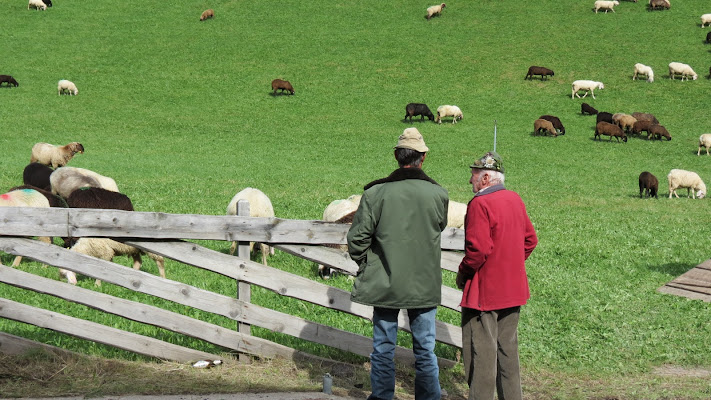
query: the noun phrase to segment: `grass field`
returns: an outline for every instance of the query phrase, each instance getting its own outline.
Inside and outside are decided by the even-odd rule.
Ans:
[[[319,219],[328,202],[361,192],[364,184],[389,174],[396,166],[391,150],[404,127],[417,126],[431,150],[423,168],[449,191],[451,200],[466,202],[471,198],[468,164],[492,148],[495,120],[498,134],[497,150],[505,160],[507,188],[517,191],[525,201],[541,242],[527,263],[532,297],[522,313],[519,334],[521,361],[531,386],[526,391],[542,393],[573,377],[607,383],[625,398],[709,398],[711,385],[703,381],[681,389],[651,373],[657,367],[711,368],[709,304],[657,293],[659,287],[709,258],[709,200],[667,199],[666,176],[672,167],[693,170],[711,185],[711,157],[696,157],[698,135],[711,131],[708,105],[711,82],[707,77],[711,45],[703,44],[708,28],[700,29],[700,15],[711,11],[706,0],[675,1],[669,11],[647,12],[645,2],[622,1],[614,13],[593,13],[591,1],[502,2],[489,0],[448,2],[442,16],[425,21],[427,2],[395,1],[182,1],[157,4],[132,0],[93,3],[59,0],[48,11],[28,11],[23,1],[0,2],[3,21],[0,31],[1,73],[16,77],[19,88],[0,87],[0,125],[4,154],[0,176],[1,190],[20,184],[34,142],[81,142],[87,150],[69,163],[112,177],[140,211],[222,215],[233,194],[247,186],[258,187],[270,196],[278,218]],[[593,141],[595,117],[580,115],[582,101],[607,112],[652,112],[671,133],[673,141],[650,141],[632,136],[627,143]],[[221,351],[211,345],[111,317],[55,299],[0,285],[3,297],[116,326],[207,351]],[[370,336],[368,322],[325,313],[312,305],[283,301],[269,291],[254,289],[255,302]],[[1,319],[0,330],[93,355],[131,359],[133,355]],[[465,117],[459,123],[403,122],[404,108],[410,102],[459,105]],[[226,294],[234,294],[234,283],[168,261],[167,277]],[[533,121],[544,113],[559,116],[567,134],[556,138],[532,135]],[[316,279],[314,265],[277,252],[270,265]],[[636,178],[645,169],[660,178],[660,199],[640,199]],[[570,98],[570,82],[579,79],[603,81],[606,88],[583,100]],[[690,64],[700,76],[697,81],[668,80],[667,65],[674,60]],[[141,300],[228,326],[232,321],[139,296]],[[530,65],[543,65],[556,71],[548,81],[522,79]],[[275,78],[290,80],[297,93],[293,96],[270,94],[270,81]],[[655,83],[630,79],[637,61],[654,68]],[[77,83],[79,96],[57,96],[56,85],[61,78]],[[256,329],[259,335],[313,352],[312,345]],[[27,261],[20,268],[57,279],[55,271]],[[651,390],[631,389],[628,380],[645,376]],[[569,388],[561,398],[590,398],[591,392]],[[134,296],[109,284],[97,290],[120,296]],[[360,358],[320,349],[336,359],[363,362]],[[213,7],[215,19],[198,22],[202,10]],[[229,242],[204,242],[206,246],[227,252]],[[441,318],[457,325],[459,315],[442,311]],[[330,283],[348,290],[351,283],[341,277]],[[437,353],[453,358],[453,350],[442,346]],[[83,279],[79,285],[93,289],[93,280]],[[154,263],[146,261],[147,271],[157,273]],[[8,265],[12,257],[2,254],[2,263]],[[445,281],[452,285],[454,277],[446,272]]]

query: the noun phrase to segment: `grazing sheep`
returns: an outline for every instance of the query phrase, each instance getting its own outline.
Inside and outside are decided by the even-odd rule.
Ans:
[[[614,6],[615,6],[619,5],[619,1],[615,0],[611,1],[605,0],[599,0],[595,1],[594,6],[595,13],[598,13],[598,9],[604,9],[606,14],[608,10],[610,10],[614,12]]]
[[[457,120],[461,120],[463,117],[462,111],[455,105],[442,105],[437,108],[437,116],[434,122],[442,123],[442,118],[450,116],[454,117],[453,118],[452,123],[455,124]]]
[[[666,138],[667,138],[668,141],[671,141],[671,136],[665,127],[661,125],[656,124],[652,124],[648,130],[647,138],[648,140],[651,136],[653,139],[659,139],[660,141],[662,136]]]
[[[42,0],[45,5],[49,8],[50,7],[52,7],[52,1],[50,0]]]
[[[50,175],[55,171],[47,165],[35,162],[27,165],[23,171],[23,184],[30,185],[40,188],[44,190],[51,191]]]
[[[658,124],[659,122],[656,117],[652,114],[648,113],[634,112],[633,111],[632,116],[639,121],[648,121],[652,123],[653,124]]]
[[[558,117],[551,115],[543,115],[539,117],[539,119],[543,119],[548,121],[552,123],[554,128],[562,135],[566,134],[565,133],[565,129],[562,123]]]
[[[553,125],[550,121],[543,119],[536,119],[534,122],[534,135],[536,135],[542,131],[543,134],[550,133],[552,136],[557,137],[557,132]]]
[[[140,250],[132,246],[106,238],[99,238],[81,237],[69,250],[111,262],[115,256],[125,255],[133,257],[133,269],[140,270],[142,263],[141,255],[146,254],[156,262],[161,277],[165,278],[164,258],[158,255]],[[76,285],[77,282],[75,273],[71,271],[60,269],[60,274],[66,276],[69,283]],[[96,284],[97,286],[101,285],[101,281],[97,279]]]
[[[585,114],[592,115],[598,114],[598,110],[591,106],[587,103],[582,103],[581,106],[581,114]]]
[[[650,127],[654,124],[651,121],[639,120],[634,123],[634,124],[632,128],[632,133],[635,134],[640,135],[643,131],[648,133],[649,135],[649,131]]]
[[[706,186],[697,173],[679,169],[672,169],[668,175],[669,193],[669,199],[674,195],[679,198],[678,194],[676,193],[676,189],[681,188],[687,188],[687,194],[688,196],[690,191],[692,198],[697,198],[701,199],[705,196],[706,190]]]
[[[0,207],[42,207],[49,208],[50,206],[48,199],[43,194],[36,190],[30,189],[20,189],[18,190],[14,190],[0,195]],[[16,256],[12,264],[13,267],[18,267],[23,256]],[[51,244],[51,239],[48,237],[38,237],[39,240],[46,243]]]
[[[421,116],[421,121],[424,121],[424,117],[426,117],[430,120],[433,121],[435,118],[431,111],[426,104],[418,103],[410,103],[406,105],[406,111],[405,120],[409,117],[409,121],[412,122],[412,117],[417,115]]]
[[[544,67],[536,66],[530,66],[526,75],[524,79],[528,79],[532,80],[533,79],[533,75],[540,75],[542,81],[545,75],[545,77],[550,76],[554,76],[554,71]]]
[[[601,141],[601,135],[605,135],[610,136],[610,142],[612,137],[616,137],[618,144],[621,137],[626,144],[627,140],[627,137],[624,132],[619,126],[606,122],[602,121],[597,123],[595,130],[594,139],[599,137]]]
[[[440,3],[442,4],[438,5],[431,6],[427,8],[427,12],[426,19],[429,20],[434,16],[436,15],[437,16],[441,15],[442,9],[446,7],[446,3]]]
[[[690,75],[693,80],[697,80],[698,76],[689,65],[677,62],[673,62],[669,64],[669,75],[672,81],[677,73],[681,75],[682,82],[686,76],[687,81]]]
[[[649,5],[649,9],[650,11],[658,9],[661,10],[666,9],[670,9],[670,2],[667,0],[650,0]]]
[[[702,28],[706,26],[707,25],[711,25],[711,13],[707,14],[703,14],[701,17],[701,26]]]
[[[19,86],[19,84],[12,76],[8,75],[0,75],[0,85],[3,83],[7,83],[7,86],[14,85],[15,87]]]
[[[640,75],[645,75],[647,78],[647,82],[653,82],[654,80],[654,74],[652,68],[643,64],[637,62],[634,66],[634,71],[633,80],[636,80],[637,76]]]
[[[237,215],[237,204],[239,200],[247,200],[249,204],[250,217],[273,217],[275,216],[272,204],[269,198],[261,191],[257,189],[248,187],[242,190],[235,195],[227,206],[226,215]],[[262,255],[262,261],[263,265],[267,265],[267,253],[274,255],[274,250],[265,244],[260,243],[260,247]],[[230,247],[229,253],[233,255],[237,247],[237,243],[235,240]],[[250,254],[254,248],[254,243],[250,242]]]
[[[37,10],[46,10],[47,6],[42,0],[29,0],[28,5],[28,9],[33,8]]]
[[[617,125],[628,133],[632,132],[634,125],[637,121],[633,116],[625,114],[619,116],[616,121]]]
[[[707,33],[706,38],[706,43],[711,43],[711,31]]]
[[[707,152],[707,157],[709,154],[709,149],[711,146],[711,134],[702,134],[699,138],[699,147],[697,152],[697,156],[699,156],[702,147],[705,147]]]
[[[594,93],[594,89],[604,89],[604,84],[601,82],[589,80],[577,80],[572,83],[572,90],[571,99],[573,99],[575,95],[579,98],[581,98],[577,92],[581,90],[585,90],[585,94],[583,98],[587,96],[588,92],[592,92],[592,98],[595,99]]]
[[[652,173],[645,171],[639,175],[639,186],[640,198],[644,197],[643,196],[643,190],[645,193],[645,197],[651,197],[658,198],[657,191],[658,193],[658,180]]]
[[[115,181],[111,178],[99,174],[93,171],[81,168],[69,167],[62,167],[54,171],[50,176],[50,182],[53,194],[58,194],[65,198],[69,197],[72,192],[82,187],[99,187],[116,192],[120,192]]]
[[[38,143],[33,146],[31,152],[31,158],[30,163],[38,162],[39,164],[50,165],[54,168],[63,167],[73,158],[76,153],[84,154],[84,148],[82,144],[78,142],[73,142],[63,146],[57,146],[47,143]]]
[[[204,21],[206,20],[214,17],[214,10],[212,9],[208,9],[204,11],[203,11],[200,18],[200,21]]]
[[[359,205],[362,195],[352,195],[345,199],[340,199],[332,201],[324,210],[322,220],[328,222],[332,222],[344,224],[348,224],[352,223],[353,217]],[[332,269],[324,265],[320,264],[318,266],[318,275],[323,279],[329,279],[332,275]],[[347,245],[333,245],[325,244],[326,247],[336,248],[347,252]]]
[[[596,123],[603,122],[607,122],[613,124],[614,124],[613,116],[614,115],[608,112],[599,112],[596,117]]]
[[[76,86],[73,82],[66,80],[60,80],[58,83],[58,95],[60,95],[64,92],[66,92],[70,95],[78,95],[78,90]]]
[[[279,79],[275,79],[271,82],[271,86],[274,94],[276,94],[276,90],[281,90],[281,95],[285,90],[287,91],[292,95],[296,94],[295,93],[294,89],[289,81],[287,81]]]

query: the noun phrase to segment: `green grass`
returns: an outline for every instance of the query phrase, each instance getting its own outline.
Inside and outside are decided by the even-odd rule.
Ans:
[[[659,365],[711,368],[709,304],[657,293],[659,287],[707,259],[709,200],[667,199],[666,175],[671,168],[694,170],[711,185],[711,157],[696,157],[698,135],[711,131],[707,102],[711,82],[705,77],[711,61],[698,16],[710,10],[702,0],[676,2],[670,11],[647,12],[644,3],[621,2],[615,13],[595,14],[587,1],[494,2],[448,2],[441,18],[423,19],[428,2],[388,1],[175,2],[161,7],[137,1],[86,3],[66,0],[43,12],[28,11],[23,4],[1,3],[0,73],[13,75],[21,86],[0,89],[0,125],[4,156],[0,173],[0,189],[19,185],[34,142],[81,142],[87,151],[69,163],[113,177],[140,211],[222,215],[233,194],[247,186],[258,187],[271,197],[278,218],[318,219],[328,202],[360,192],[364,184],[388,174],[395,166],[391,150],[406,124],[402,120],[406,103],[457,104],[465,115],[458,125],[413,122],[431,148],[424,170],[449,190],[451,199],[466,203],[471,197],[468,164],[492,148],[494,120],[507,173],[506,185],[522,195],[541,242],[527,263],[532,298],[523,310],[519,333],[522,365],[531,374],[560,374],[608,379],[649,373]],[[579,115],[583,100],[604,112],[653,112],[672,134],[672,142],[648,141],[634,137],[625,144],[593,141],[594,117]],[[93,311],[54,298],[0,285],[3,297],[206,350],[221,351],[211,345]],[[254,289],[255,303],[370,336],[370,323]],[[4,320],[0,330],[94,355],[135,359],[132,354]],[[168,261],[167,277],[225,294],[235,294],[235,282]],[[105,284],[99,291],[148,302],[228,327],[234,322]],[[556,138],[531,136],[533,121],[544,113],[559,116],[568,134]],[[278,252],[269,264],[300,275],[315,277],[315,265]],[[660,179],[660,199],[638,199],[637,176],[647,169]],[[600,80],[606,85],[592,98],[570,100],[570,83],[577,79]],[[700,76],[696,82],[669,81],[666,66],[672,61],[688,62]],[[557,73],[548,81],[523,81],[529,65],[544,65]],[[289,79],[297,92],[294,96],[270,95],[270,81],[275,78]],[[655,83],[630,80],[636,61],[654,68]],[[312,345],[255,328],[258,335],[313,352]],[[56,96],[56,82],[69,78],[79,87],[79,96]],[[56,270],[25,261],[20,268],[56,279]],[[327,349],[328,355],[353,362],[363,359]],[[213,7],[215,19],[199,23],[201,11]],[[207,247],[226,252],[227,242],[199,242]],[[457,325],[458,313],[441,311],[441,319]],[[344,277],[329,282],[345,290],[351,286]],[[438,354],[453,358],[454,350],[442,345]],[[683,396],[708,396],[708,392],[687,391]],[[145,270],[158,274],[153,262],[147,260]],[[83,279],[79,284],[93,289],[93,280]],[[445,282],[453,286],[453,276],[445,272]]]

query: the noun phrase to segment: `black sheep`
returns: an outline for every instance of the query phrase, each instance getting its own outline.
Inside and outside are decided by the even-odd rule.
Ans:
[[[47,7],[48,8],[52,7],[52,1],[50,0],[42,0],[43,2]]]
[[[51,191],[50,176],[54,170],[48,166],[37,162],[31,163],[26,166],[23,172],[23,182],[25,185],[29,185],[49,191]]]
[[[406,112],[405,119],[409,118],[412,123],[412,116],[421,116],[421,121],[425,121],[424,120],[425,115],[429,120],[434,121],[435,118],[433,114],[426,104],[418,103],[409,103],[406,107]]]
[[[644,197],[643,196],[643,191],[645,191],[645,197],[651,197],[658,198],[657,194],[658,190],[658,180],[652,173],[645,171],[639,175],[639,184],[640,198]]]
[[[72,192],[67,198],[67,203],[70,208],[112,209],[128,211],[134,211],[132,203],[129,197],[124,194],[96,187],[82,187]]]
[[[559,118],[555,116],[551,115],[543,115],[539,117],[539,119],[543,119],[548,121],[552,123],[555,129],[558,130],[561,135],[565,135],[565,129]]]
[[[587,103],[582,103],[581,106],[581,114],[585,114],[592,115],[598,114],[598,110],[591,106]]]
[[[0,84],[1,86],[3,82],[6,82],[8,87],[11,85],[14,85],[15,87],[19,86],[19,84],[12,76],[8,75],[0,75]]]
[[[612,114],[608,112],[599,112],[597,115],[596,119],[596,123],[602,122],[603,121],[612,124],[614,123],[613,118],[613,114]]]
[[[550,76],[554,76],[554,71],[550,69],[544,67],[536,66],[533,66],[529,67],[528,71],[524,79],[528,79],[532,80],[533,79],[533,75],[540,75],[542,81],[544,77]]]
[[[711,31],[707,33],[706,38],[706,43],[711,43]]]

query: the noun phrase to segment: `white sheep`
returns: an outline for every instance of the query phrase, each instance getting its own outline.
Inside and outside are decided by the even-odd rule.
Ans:
[[[0,207],[40,207],[49,208],[50,206],[49,202],[45,196],[37,190],[29,189],[20,189],[18,190],[14,190],[0,195]],[[16,256],[12,264],[13,267],[18,267],[23,256]],[[51,244],[51,239],[48,237],[38,237],[39,240],[46,243]]]
[[[679,197],[675,190],[678,188],[687,188],[687,193],[691,192],[691,197],[696,199],[697,195],[699,199],[704,198],[706,191],[706,186],[697,173],[679,169],[672,169],[668,175],[669,197],[670,199],[674,194],[678,199]]]
[[[427,14],[426,19],[428,20],[432,18],[433,16],[437,15],[441,15],[441,13],[442,9],[446,7],[446,3],[441,3],[441,4],[428,7],[427,10]]]
[[[454,125],[459,118],[460,121],[463,117],[462,112],[458,106],[454,105],[442,105],[437,108],[437,115],[434,122],[442,123],[442,118],[445,117],[452,116],[453,118],[452,122]]]
[[[133,268],[139,271],[142,264],[141,254],[146,254],[156,262],[161,277],[165,279],[164,257],[148,252],[144,252],[132,246],[106,238],[96,238],[82,237],[69,249],[80,253],[108,261],[112,261],[115,256],[125,255],[133,257]],[[60,275],[66,276],[68,282],[74,285],[77,283],[76,274],[70,270],[60,269]],[[102,282],[97,279],[96,284],[98,287]]]
[[[585,94],[582,98],[587,97],[588,91],[592,93],[592,98],[595,99],[594,93],[594,89],[604,89],[604,84],[601,82],[589,80],[577,80],[572,83],[572,90],[571,99],[573,99],[575,95],[579,98],[581,98],[577,92],[581,90],[585,90]]]
[[[32,147],[30,164],[36,162],[56,168],[65,166],[73,157],[77,153],[84,154],[84,148],[81,143],[73,142],[63,146],[56,146],[48,143],[40,142],[42,143],[37,143]]]
[[[37,10],[46,10],[47,7],[45,3],[41,0],[29,0],[28,5],[28,11],[30,8],[34,8]]]
[[[675,74],[681,74],[681,80],[683,81],[686,76],[687,81],[690,75],[693,80],[697,80],[698,76],[691,67],[687,64],[676,62],[671,62],[669,65],[669,71],[670,79],[674,79]]]
[[[78,95],[78,90],[76,86],[73,82],[66,80],[60,80],[58,83],[58,95],[61,95],[64,91],[68,92],[68,94],[73,95]]]
[[[114,179],[101,175],[93,171],[86,169],[66,166],[56,169],[50,176],[50,180],[51,190],[53,194],[57,194],[64,198],[68,198],[73,191],[82,187],[97,187],[116,192],[120,192]]]
[[[711,146],[711,133],[706,133],[708,134],[702,134],[699,138],[699,147],[697,152],[697,156],[700,155],[701,148],[705,146],[707,153],[708,156],[709,154],[709,149]]]
[[[464,229],[464,222],[467,210],[467,204],[461,203],[454,201],[450,200],[448,206],[448,210],[447,227],[451,227],[460,229]]]
[[[362,195],[352,195],[345,199],[340,199],[332,201],[325,209],[321,220],[329,222],[333,222],[354,211],[358,208]]]
[[[619,1],[615,0],[611,1],[605,0],[598,0],[594,2],[595,13],[598,13],[599,8],[600,9],[604,9],[606,14],[608,10],[615,12],[613,7],[619,5]]]
[[[640,63],[636,63],[634,66],[634,71],[633,80],[637,80],[636,79],[638,75],[643,75],[647,76],[647,82],[653,82],[654,80],[654,73],[651,67],[645,65]]]
[[[701,26],[702,28],[708,25],[711,25],[711,13],[709,14],[703,14],[701,17]]]
[[[237,204],[239,200],[247,200],[249,204],[250,217],[273,217],[275,216],[272,204],[269,198],[261,191],[257,189],[248,187],[242,190],[235,195],[227,206],[226,215],[237,215]],[[263,265],[267,265],[267,253],[274,255],[274,249],[265,244],[260,243],[260,247],[262,255],[262,261]],[[237,242],[232,242],[229,253],[234,254],[237,246]],[[250,241],[250,254],[254,248],[254,243]]]

